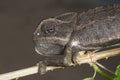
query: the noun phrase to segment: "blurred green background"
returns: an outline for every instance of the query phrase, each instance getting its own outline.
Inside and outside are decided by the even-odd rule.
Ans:
[[[45,59],[43,58],[45,57],[41,56],[34,51],[34,45],[32,40],[33,34],[34,31],[41,20],[59,15],[66,12],[72,12],[70,11],[80,12],[88,10],[90,8],[95,8],[96,6],[111,5],[114,3],[120,3],[120,0],[0,0],[0,74],[16,70],[21,69],[35,65],[40,60]],[[81,65],[81,66],[65,68],[66,69],[61,69],[46,73],[45,75],[40,76],[37,74],[18,79],[21,80],[39,80],[39,76],[41,79],[42,80],[80,80],[86,77],[89,77],[93,75],[93,71],[91,67],[88,65]],[[120,64],[120,56],[116,56],[116,57],[109,58],[108,60],[100,60],[99,62],[101,63],[110,69],[114,71],[116,66],[119,64]],[[99,75],[97,75],[96,80],[107,80],[105,79]]]

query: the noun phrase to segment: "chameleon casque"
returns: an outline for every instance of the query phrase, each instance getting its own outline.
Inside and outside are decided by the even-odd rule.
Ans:
[[[83,51],[84,52],[88,51],[92,51],[101,49],[113,46],[120,46],[120,5],[118,4],[110,6],[108,6],[96,7],[98,8],[88,10],[88,11],[80,13],[73,12],[69,12],[55,17],[44,20],[40,23],[34,33],[34,37],[35,47],[36,52],[42,55],[50,57],[51,56],[59,55],[63,55],[63,58],[62,58],[50,61],[56,64],[62,64],[66,66],[70,66],[70,65],[74,64],[73,58],[75,54],[79,51]],[[49,65],[49,58],[48,60],[47,59]]]

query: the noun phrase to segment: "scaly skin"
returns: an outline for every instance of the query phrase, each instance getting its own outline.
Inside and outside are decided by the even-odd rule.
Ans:
[[[102,49],[111,47],[112,46],[120,46],[120,6],[119,4],[117,5],[110,6],[104,7],[98,7],[94,9],[88,10],[87,12],[79,13],[72,12],[66,13],[56,17],[47,19],[42,21],[34,33],[34,37],[35,47],[36,52],[42,55],[47,56],[52,56],[59,55],[57,56],[63,55],[62,59],[61,57],[51,61],[49,58],[49,65],[52,65],[54,62],[54,65],[64,65],[69,66],[74,64],[74,62],[72,60],[73,55],[79,51],[90,51]],[[52,64],[50,64],[51,62]]]

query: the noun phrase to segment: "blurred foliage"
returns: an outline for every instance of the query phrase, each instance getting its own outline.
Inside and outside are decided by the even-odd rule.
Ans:
[[[85,80],[94,80],[94,78],[90,77],[88,78],[82,79]]]
[[[120,80],[120,65],[118,65],[115,72],[115,76],[114,80]]]
[[[97,72],[108,80],[120,80],[120,65],[117,66],[116,69],[114,77],[114,79],[111,75],[107,74],[100,69],[97,65],[93,65],[93,69]],[[93,77],[89,77],[84,79],[82,80],[94,80],[94,78]]]

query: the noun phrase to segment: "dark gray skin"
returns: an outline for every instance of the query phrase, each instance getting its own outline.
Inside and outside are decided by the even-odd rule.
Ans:
[[[98,7],[94,9],[88,10],[87,12],[79,13],[72,12],[66,13],[56,17],[47,19],[42,21],[34,33],[34,37],[35,47],[36,52],[42,55],[47,56],[52,56],[59,55],[63,55],[63,58],[51,61],[53,62],[51,63],[66,65],[66,66],[70,66],[74,64],[73,58],[75,54],[79,51],[91,51],[98,50],[111,47],[112,46],[120,46],[120,4],[106,7]],[[49,60],[48,61],[49,63]]]

